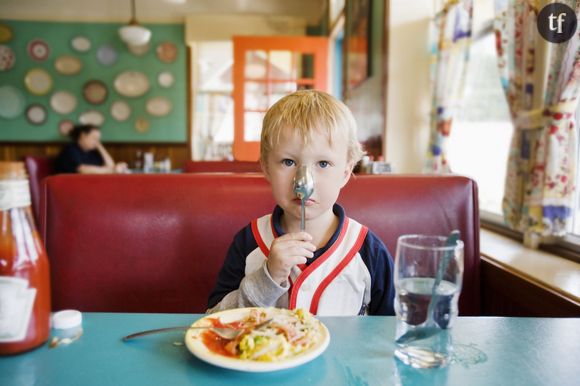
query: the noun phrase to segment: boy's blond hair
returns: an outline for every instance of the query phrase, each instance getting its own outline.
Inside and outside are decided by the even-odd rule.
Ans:
[[[310,139],[312,132],[316,131],[326,133],[330,144],[334,135],[343,135],[347,140],[347,161],[354,164],[362,158],[364,152],[357,138],[357,126],[352,114],[346,105],[327,93],[315,90],[301,90],[285,96],[273,105],[267,112],[263,121],[260,146],[260,158],[263,163],[267,162],[267,157],[272,148],[278,143],[280,135],[283,130],[296,130],[306,145]]]

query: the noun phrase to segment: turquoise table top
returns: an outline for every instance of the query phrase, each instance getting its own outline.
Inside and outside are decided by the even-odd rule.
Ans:
[[[395,317],[370,317],[320,318],[330,330],[331,342],[326,352],[311,362],[295,368],[268,373],[246,373],[215,367],[197,359],[182,345],[173,344],[182,339],[183,333],[167,333],[144,337],[128,342],[122,342],[121,337],[133,332],[155,328],[190,324],[202,315],[84,313],[84,335],[71,345],[49,349],[46,345],[30,352],[14,356],[0,357],[0,386],[47,385],[223,385],[378,385],[578,385],[580,381],[580,319],[460,317],[454,327],[452,334],[457,353],[454,362],[444,369],[418,371],[401,364],[393,358]]]

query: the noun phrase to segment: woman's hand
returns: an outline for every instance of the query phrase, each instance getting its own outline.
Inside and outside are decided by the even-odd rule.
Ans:
[[[298,233],[289,233],[275,239],[272,243],[266,265],[271,277],[277,284],[281,285],[287,280],[292,268],[296,265],[306,263],[306,259],[314,256],[313,252],[317,249],[311,242],[312,238],[307,232],[300,232]]]
[[[126,173],[128,169],[127,163],[123,162],[118,162],[120,163],[115,164],[114,168],[114,172],[117,173]]]

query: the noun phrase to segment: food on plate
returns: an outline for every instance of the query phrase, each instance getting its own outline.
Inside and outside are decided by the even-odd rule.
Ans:
[[[217,317],[209,316],[203,319],[208,322],[214,327],[227,327],[243,330],[235,339],[224,339],[210,329],[203,331],[200,336],[205,346],[211,351],[217,354],[245,360],[272,362],[294,357],[303,353],[321,341],[324,337],[324,331],[322,325],[312,314],[302,309],[291,310],[271,308],[252,308],[244,318],[234,321],[224,322]]]

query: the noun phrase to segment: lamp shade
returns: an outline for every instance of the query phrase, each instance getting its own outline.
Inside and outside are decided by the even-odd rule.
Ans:
[[[146,28],[139,25],[130,24],[122,27],[119,30],[119,35],[122,40],[129,45],[138,46],[144,45],[148,43],[151,37],[151,31]]]

